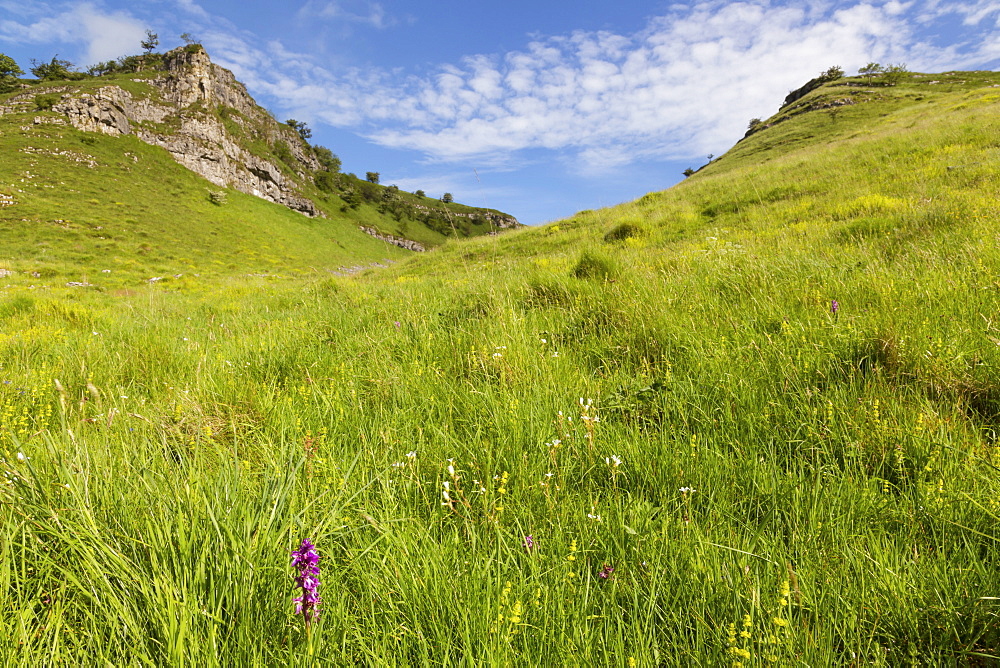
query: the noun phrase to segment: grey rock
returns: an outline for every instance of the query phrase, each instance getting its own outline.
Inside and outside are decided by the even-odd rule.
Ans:
[[[204,51],[189,51],[183,47],[164,54],[166,71],[163,76],[145,81],[156,88],[159,99],[138,97],[115,85],[106,86],[91,94],[66,93],[52,110],[65,116],[71,125],[80,130],[116,136],[133,134],[146,143],[166,148],[176,161],[220,187],[227,187],[280,204],[311,217],[322,215],[313,202],[299,194],[297,181],[285,175],[277,165],[246,150],[230,134],[216,112],[220,108],[236,111],[229,117],[249,131],[262,133],[269,143],[284,142],[301,170],[297,175],[299,180],[307,179],[306,172],[319,169],[320,165],[296,132],[279,124],[264,110],[259,107],[230,71],[212,63]],[[8,104],[18,103],[15,97]]]
[[[427,250],[423,245],[415,241],[386,234],[382,234],[373,228],[364,226],[359,226],[362,231],[374,237],[383,241],[402,248],[416,252],[423,252]]]

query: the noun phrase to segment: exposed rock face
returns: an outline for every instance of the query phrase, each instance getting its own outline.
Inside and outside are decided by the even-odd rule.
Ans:
[[[260,108],[232,72],[213,63],[199,45],[178,48],[164,54],[156,70],[130,81],[81,91],[81,85],[30,87],[8,99],[0,109],[0,114],[28,114],[42,110],[55,112],[34,116],[34,125],[67,123],[80,130],[113,136],[132,135],[147,143],[167,149],[176,161],[220,187],[229,187],[288,207],[309,216],[322,216],[320,209],[300,192],[323,167],[311,149],[295,130],[277,122],[266,110]],[[405,214],[415,218],[416,210],[432,212],[437,219],[445,215],[458,219],[486,220],[493,226],[490,234],[522,226],[514,217],[492,211],[459,212],[407,203]],[[365,229],[386,242],[415,251],[426,250],[421,243]],[[342,197],[351,187],[341,186]]]
[[[492,223],[492,225],[500,230],[515,229],[523,226],[514,217],[492,213],[479,214],[483,216]],[[453,214],[457,216],[473,218],[476,214]]]
[[[374,237],[391,244],[409,250],[417,252],[423,252],[427,250],[423,245],[415,241],[390,235],[380,233],[375,229],[370,227],[362,226],[359,228],[364,232]]]
[[[809,93],[818,88],[829,80],[820,76],[809,81],[799,88],[789,92],[781,106],[781,109],[800,99]]]
[[[457,218],[474,218],[479,217],[484,218],[499,230],[515,229],[524,226],[514,217],[488,211],[481,211],[476,213],[468,213],[450,212],[450,215]],[[414,208],[425,211],[433,211],[428,207],[417,204]]]
[[[159,100],[135,96],[118,86],[108,85],[91,94],[65,93],[51,111],[64,114],[72,125],[80,130],[115,135],[133,134],[145,142],[165,148],[181,164],[221,187],[228,187],[287,206],[308,216],[322,215],[314,203],[298,194],[295,180],[282,171],[275,162],[247,151],[230,134],[220,115],[220,110],[242,130],[256,135],[272,146],[281,141],[299,170],[297,175],[301,181],[307,178],[304,170],[317,170],[320,165],[296,132],[281,126],[265,111],[258,106],[230,71],[212,63],[204,50],[181,48],[165,54],[166,74],[146,81],[159,92]]]

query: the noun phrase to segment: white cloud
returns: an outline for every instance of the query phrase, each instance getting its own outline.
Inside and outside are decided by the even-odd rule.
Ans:
[[[399,70],[323,66],[314,55],[296,52],[277,41],[265,42],[221,18],[208,15],[196,0],[171,0],[177,8],[201,18],[198,36],[218,63],[231,69],[264,101],[297,118],[353,130],[386,147],[420,151],[431,161],[468,162],[496,167],[522,160],[525,150],[548,149],[583,173],[649,159],[681,159],[722,152],[741,136],[749,118],[770,116],[786,93],[834,64],[852,72],[867,62],[904,62],[917,71],[991,66],[1000,55],[1000,34],[994,28],[1000,14],[999,0],[851,0],[811,0],[783,6],[772,0],[708,0],[674,5],[635,32],[581,31],[537,38],[507,54],[473,55],[422,77]],[[70,42],[82,44],[90,63],[136,50],[144,27],[128,13],[105,11],[89,2],[17,20],[0,20],[0,39],[41,43]],[[382,29],[393,24],[381,4],[367,0],[308,0],[298,12],[302,20],[363,24]],[[944,16],[972,28],[944,44],[934,30]]]
[[[176,3],[181,10],[198,18],[204,20],[211,20],[211,15],[193,0],[176,0]]]
[[[783,7],[767,0],[732,2],[712,0],[673,8],[634,34],[580,31],[566,35],[537,38],[522,49],[500,56],[475,55],[420,78],[387,71],[340,71],[336,76],[315,66],[305,55],[278,77],[257,80],[258,86],[298,116],[360,131],[383,146],[420,151],[433,160],[454,162],[474,159],[480,164],[502,164],[523,149],[542,148],[557,151],[585,170],[628,163],[638,159],[668,159],[722,151],[741,135],[749,118],[769,116],[786,93],[834,64],[852,72],[867,62],[907,62],[913,68],[978,64],[997,55],[998,40],[969,37],[969,43],[940,48],[915,36],[926,12],[958,12],[967,20],[982,21],[1000,2],[966,2],[957,7],[930,0],[915,11],[913,4],[896,1],[847,5],[819,0]],[[302,9],[332,15],[343,11],[342,3],[309,3]]]
[[[535,147],[578,153],[584,163],[619,164],[643,157],[669,158],[720,150],[733,141],[750,117],[768,115],[786,92],[833,64],[854,66],[901,51],[908,30],[895,17],[898,7],[880,8],[862,4],[812,19],[806,9],[774,7],[764,2],[705,2],[651,21],[645,30],[633,35],[581,32],[538,40],[502,59],[470,58],[459,67],[444,68],[436,80],[419,81],[416,91],[391,96],[405,113],[388,113],[380,127],[369,126],[372,139],[389,147],[415,149],[441,160],[458,160]]]
[[[82,66],[136,52],[145,36],[145,25],[125,11],[106,11],[89,2],[72,6],[64,5],[62,10],[52,10],[47,6],[45,16],[32,18],[23,23],[11,20],[0,21],[0,40],[16,43],[75,45],[81,49]]]
[[[925,6],[921,8],[920,18],[925,22],[933,21],[943,16],[954,15],[960,16],[965,26],[976,26],[992,15],[1000,14],[1000,3],[996,0],[968,0],[964,1],[946,0],[928,0]],[[995,24],[998,17],[994,17]]]
[[[85,64],[89,64],[112,59],[137,51],[141,42],[145,37],[146,28],[143,23],[123,12],[104,13],[89,5],[81,5],[75,13],[80,26],[82,39],[86,44]]]
[[[380,181],[384,184],[396,184],[402,191],[413,192],[419,189],[424,191],[428,197],[438,198],[446,192],[452,193],[459,201],[478,206],[489,206],[489,202],[505,201],[516,193],[510,188],[484,186],[477,178],[476,173],[471,170],[464,171],[429,172],[418,177],[394,177],[390,174],[383,174]],[[489,178],[484,172],[483,180],[488,182]]]
[[[298,15],[300,19],[314,20],[319,19],[345,21],[361,24],[366,24],[377,29],[384,29],[398,24],[398,19],[392,15],[388,14],[383,6],[377,2],[370,2],[366,0],[328,0],[324,1],[310,0],[299,10]]]

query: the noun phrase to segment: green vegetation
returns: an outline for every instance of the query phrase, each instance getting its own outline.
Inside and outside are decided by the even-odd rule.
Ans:
[[[84,78],[87,75],[74,71],[74,64],[69,61],[60,59],[55,55],[49,62],[41,62],[33,60],[30,70],[33,76],[42,81],[57,81],[76,80]]]
[[[146,39],[142,40],[140,44],[146,55],[150,54],[156,49],[159,44],[159,39],[158,34],[151,30],[146,29]]]
[[[17,77],[24,73],[14,59],[0,52],[0,94],[14,90],[18,86],[18,81]]]
[[[242,273],[294,276],[322,274],[355,264],[404,257],[404,252],[360,232],[354,220],[338,217],[309,219],[286,208],[233,190],[221,190],[176,163],[166,152],[131,137],[113,138],[50,124],[33,125],[27,132],[14,124],[12,131],[0,133],[0,151],[6,156],[0,177],[0,192],[17,203],[0,209],[0,268],[15,271],[16,277],[0,278],[0,286],[12,281],[23,286],[40,283],[32,274],[39,273],[48,287],[79,281],[110,291],[133,288],[158,275],[187,288],[213,278]]]
[[[327,217],[339,221],[330,229],[337,229],[346,224],[371,228],[385,234],[411,239],[427,246],[440,245],[446,238],[487,234],[495,229],[488,216],[502,214],[497,211],[429,201],[378,186],[378,172],[368,172],[368,183],[361,183],[352,175],[341,175],[341,159],[326,147],[310,145],[311,131],[306,123],[292,119],[281,125],[262,109],[253,105],[241,111],[233,107],[199,100],[185,107],[181,113],[167,115],[161,122],[144,121],[133,124],[157,134],[174,134],[180,131],[185,116],[221,123],[226,132],[244,151],[274,166],[300,194],[312,200]],[[150,46],[155,40],[155,33],[148,33],[143,46],[147,53],[91,66],[88,74],[73,71],[73,64],[54,57],[50,63],[36,64],[32,71],[40,78],[28,82],[28,91],[22,91],[12,83],[0,97],[0,103],[22,103],[30,98],[34,108],[21,107],[22,113],[51,111],[65,94],[95,93],[105,86],[114,85],[137,97],[162,102],[162,95],[150,80],[168,76],[168,55],[151,52]],[[61,143],[94,142],[95,138],[80,138],[65,127],[48,126],[42,135],[51,155]],[[12,150],[25,150],[25,146],[13,140],[27,118],[14,113],[0,118],[0,132],[11,133]],[[0,60],[0,67],[15,73],[16,63]],[[155,192],[140,191],[139,200],[158,198]],[[199,52],[203,47],[193,43],[183,48],[189,52]],[[333,256],[343,257],[345,248],[340,246]]]
[[[331,223],[281,215],[277,207],[241,226],[260,203],[233,193],[227,206],[168,200],[188,183],[135,141],[119,159],[130,177],[168,185],[154,209],[129,213],[135,221],[171,214],[162,224],[133,227],[150,235],[148,255],[122,236],[121,267],[166,267],[159,247],[188,255],[205,280],[158,282],[119,291],[60,287],[68,266],[101,267],[70,252],[100,256],[96,225],[145,181],[125,181],[107,137],[85,147],[106,178],[74,181],[61,162],[19,151],[45,138],[2,134],[0,150],[49,189],[2,183],[0,192],[25,200],[2,210],[4,234],[32,263],[1,259],[0,330],[0,552],[0,658],[5,664],[372,665],[984,665],[998,658],[1000,399],[1000,254],[996,242],[997,73],[910,75],[872,97],[853,79],[831,82],[803,98],[804,111],[782,113],[674,189],[540,228],[446,244],[434,252],[349,278],[308,271],[288,279],[243,276],[263,238],[320,262],[314,232]],[[290,553],[305,537],[320,551],[322,616],[308,635],[294,612]],[[854,99],[835,119],[823,105],[846,94]]]

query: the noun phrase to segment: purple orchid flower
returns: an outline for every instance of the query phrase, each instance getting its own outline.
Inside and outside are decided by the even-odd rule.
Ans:
[[[301,595],[292,600],[296,603],[296,614],[303,614],[307,630],[312,622],[319,617],[319,605],[321,601],[318,591],[320,571],[318,565],[320,557],[316,551],[314,545],[304,538],[299,549],[292,552],[292,565],[298,572],[296,579],[296,586],[302,590]]]

